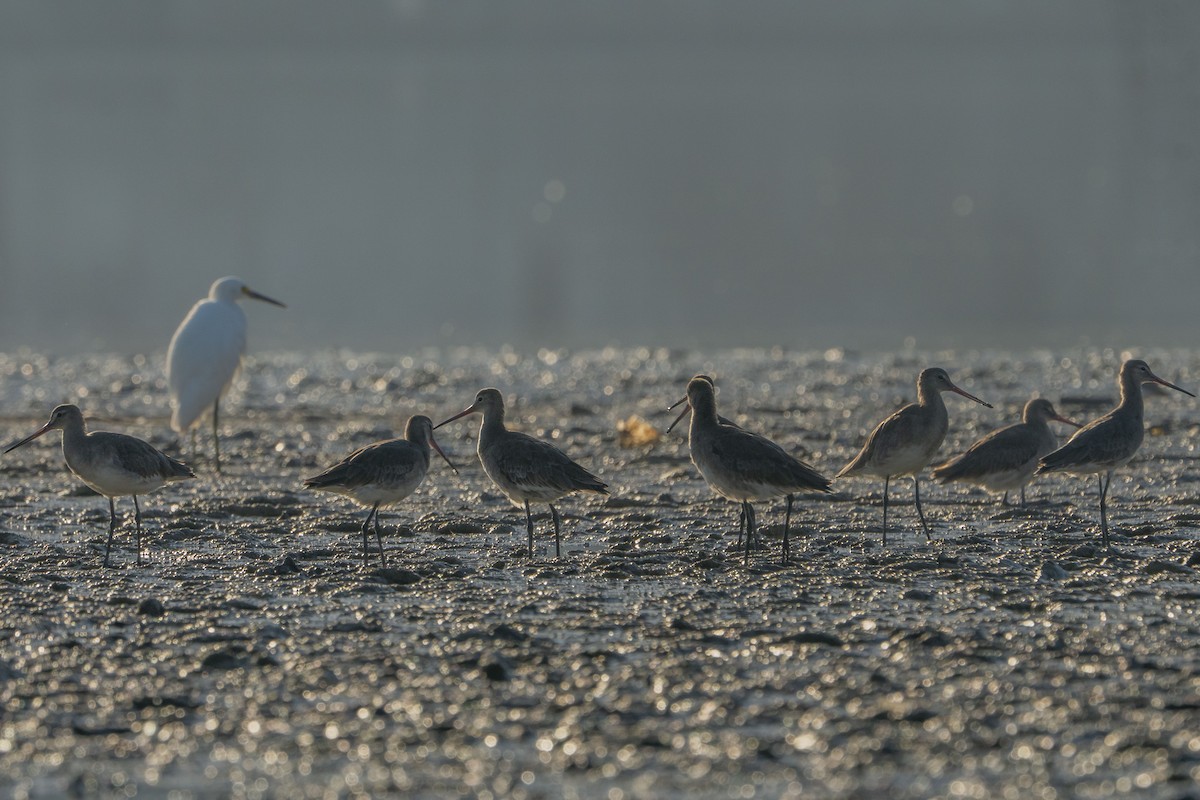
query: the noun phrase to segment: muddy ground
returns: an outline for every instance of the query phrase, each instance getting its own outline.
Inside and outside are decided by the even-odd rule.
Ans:
[[[802,498],[793,519],[793,563],[779,564],[782,501],[760,506],[765,545],[746,568],[735,548],[737,508],[712,496],[688,462],[685,435],[627,449],[618,443],[618,423],[636,413],[662,431],[689,375],[701,370],[717,376],[721,412],[771,437],[832,476],[878,419],[912,397],[919,367],[938,364],[995,411],[951,396],[947,457],[990,429],[1016,420],[1024,400],[1038,392],[1083,422],[1112,404],[1121,352],[864,354],[745,351],[702,354],[646,350],[527,354],[460,350],[406,356],[280,353],[253,358],[224,414],[226,474],[212,475],[204,436],[197,452],[169,431],[160,356],[61,358],[22,353],[0,356],[4,442],[32,433],[57,402],[78,402],[98,427],[136,434],[192,462],[201,477],[142,498],[147,562],[137,566],[130,529],[119,531],[111,569],[101,567],[109,509],[67,473],[54,434],[0,459],[0,795],[16,797],[310,797],[449,796],[510,798],[995,797],[1199,797],[1200,760],[1199,402],[1176,393],[1147,396],[1147,438],[1138,459],[1114,479],[1109,501],[1115,551],[1100,549],[1095,481],[1058,475],[1033,484],[1026,507],[1007,507],[975,488],[921,485],[935,542],[918,532],[909,481],[893,483],[895,537],[880,547],[880,485],[867,479],[838,482],[833,497]],[[546,508],[538,510],[538,557],[526,560],[524,518],[489,485],[473,453],[478,422],[457,422],[437,432],[462,472],[457,478],[438,460],[420,491],[383,515],[388,562],[363,565],[358,527],[365,512],[343,499],[304,491],[299,482],[360,445],[395,434],[412,412],[446,419],[488,384],[507,392],[511,426],[551,439],[611,484],[613,496],[564,499],[564,557],[555,559]],[[1200,353],[1138,351],[1161,376],[1200,389]],[[132,502],[117,504],[131,526]]]

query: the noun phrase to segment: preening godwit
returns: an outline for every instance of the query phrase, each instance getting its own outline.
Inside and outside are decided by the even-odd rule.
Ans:
[[[920,502],[918,473],[933,459],[948,430],[948,413],[940,393],[950,391],[988,407],[992,406],[953,384],[945,369],[929,368],[922,371],[917,380],[918,402],[903,407],[881,422],[872,432],[858,454],[836,475],[835,479],[859,474],[883,477],[885,481],[883,493],[883,545],[887,545],[887,525],[888,491],[891,478],[908,475],[913,477],[915,503],[920,521],[928,541],[931,537]]]
[[[251,290],[237,277],[225,277],[213,283],[208,298],[196,303],[172,336],[167,355],[167,378],[172,410],[171,427],[180,434],[192,429],[204,412],[211,407],[213,422],[213,439],[215,470],[220,473],[219,428],[219,401],[236,375],[246,348],[246,316],[236,301],[243,296],[283,307],[282,303]]]
[[[138,565],[142,563],[141,526],[140,513],[137,497],[159,488],[168,483],[196,477],[187,465],[161,452],[143,440],[124,434],[109,432],[88,432],[81,410],[73,405],[60,405],[54,409],[47,424],[29,436],[7,447],[4,452],[8,453],[55,429],[62,431],[62,450],[69,469],[88,486],[98,493],[108,498],[110,506],[110,524],[103,565],[108,566],[111,545],[116,525],[114,497],[131,495],[134,499]]]
[[[1025,486],[1033,479],[1040,458],[1058,447],[1058,440],[1049,425],[1049,421],[1057,421],[1079,428],[1080,424],[1058,414],[1049,400],[1037,398],[1027,402],[1023,411],[1022,422],[993,431],[973,444],[967,451],[934,468],[931,476],[940,483],[961,482],[982,486],[991,492],[1004,492],[1002,503],[1007,504],[1008,491],[1020,489],[1022,505],[1025,501]]]
[[[693,462],[711,488],[719,495],[740,504],[746,529],[744,560],[747,564],[756,522],[752,501],[785,496],[786,506],[782,555],[785,564],[790,558],[789,541],[790,519],[795,493],[799,491],[830,492],[830,481],[768,439],[721,421],[717,413],[714,383],[708,376],[700,375],[689,380],[685,399],[688,405],[672,425],[677,424],[690,409],[692,415],[689,430],[689,448]]]
[[[417,415],[409,418],[405,426],[404,437],[373,443],[357,450],[329,469],[304,481],[304,487],[347,496],[356,502],[371,509],[362,526],[364,567],[369,557],[369,528],[373,520],[381,566],[386,563],[378,516],[379,508],[401,502],[415,491],[425,478],[431,462],[431,448],[439,454],[457,475],[457,469],[434,439],[432,423],[429,417]]]
[[[1143,360],[1127,360],[1122,364],[1119,375],[1120,402],[1112,411],[1083,427],[1063,446],[1042,458],[1036,474],[1059,471],[1077,474],[1098,474],[1103,545],[1110,548],[1106,511],[1106,496],[1114,470],[1125,465],[1134,457],[1142,442],[1144,435],[1142,383],[1157,383],[1195,398],[1194,394],[1156,376]]]
[[[533,540],[534,530],[530,502],[546,503],[550,509],[555,531],[555,557],[561,557],[561,521],[553,502],[571,492],[584,491],[608,495],[608,485],[569,458],[553,445],[522,433],[508,430],[504,422],[505,411],[503,397],[498,389],[486,388],[479,391],[473,404],[461,412],[436,425],[435,429],[472,413],[481,413],[483,417],[478,440],[478,454],[485,472],[505,496],[515,505],[524,507],[527,519],[529,557],[533,559]]]

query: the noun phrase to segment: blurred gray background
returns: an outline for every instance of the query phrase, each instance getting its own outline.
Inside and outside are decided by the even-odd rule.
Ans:
[[[563,2],[559,0],[338,2],[147,0],[140,2],[0,2],[0,349],[161,351],[179,320],[215,278],[231,273],[291,305],[287,311],[249,303],[252,349],[339,347],[400,353],[428,343],[545,346],[662,345],[896,348],[909,336],[927,346],[1195,345],[1200,273],[1200,3],[1191,0],[734,2]]]

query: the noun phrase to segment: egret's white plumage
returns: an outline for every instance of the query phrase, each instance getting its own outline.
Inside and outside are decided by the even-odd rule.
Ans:
[[[251,290],[237,277],[225,277],[213,283],[208,297],[194,305],[173,335],[167,355],[167,377],[172,409],[171,427],[180,434],[192,429],[205,411],[212,408],[214,417],[214,450],[217,468],[219,472],[219,445],[217,439],[218,408],[220,399],[237,375],[246,346],[246,316],[236,301],[244,296],[284,307],[282,303]]]

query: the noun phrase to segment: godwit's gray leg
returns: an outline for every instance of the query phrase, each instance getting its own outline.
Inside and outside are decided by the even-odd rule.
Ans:
[[[364,569],[367,565],[369,556],[369,535],[373,519],[377,522],[377,516],[379,507],[379,503],[374,503],[363,523],[361,528],[363,549],[363,563]],[[380,545],[382,556],[382,545]]]
[[[789,563],[790,554],[789,547],[789,540],[790,518],[792,510],[794,495],[790,493],[786,495],[786,501],[785,522],[783,538],[783,562],[785,565]]]
[[[1025,488],[1023,485],[1021,488],[1021,505],[1023,508],[1026,504],[1026,499]]]
[[[561,558],[560,535],[560,519],[559,514],[553,504],[548,504],[550,509],[555,530],[555,546],[556,558]]]
[[[529,501],[525,499],[524,504],[527,517],[528,551],[528,556],[531,561],[534,556],[534,526]]]
[[[213,406],[213,437],[214,449],[215,471],[219,474],[221,473],[219,439],[219,396]]]
[[[382,542],[381,528],[379,520],[378,506],[377,504],[374,516],[374,529],[376,536],[378,549],[381,562],[381,566],[386,566],[386,558]]]
[[[1102,540],[1105,548],[1111,550],[1109,535],[1106,516],[1106,497],[1113,473],[1111,469],[1103,475],[1099,474],[1097,475],[1100,486],[1100,506],[1102,526]]]
[[[914,474],[913,478],[914,486],[914,492],[916,508],[921,524],[927,538],[927,543],[932,541],[929,528],[924,516],[920,499],[919,486],[919,480]]]
[[[1005,491],[1002,497],[1002,506],[1009,506],[1008,499],[1008,493],[1009,492]],[[1023,495],[1023,488],[1022,490],[1022,497]]]
[[[887,527],[888,505],[888,501],[890,477],[885,475],[885,483],[883,493],[883,521],[882,542],[883,546],[887,547]]]
[[[137,563],[140,567],[142,563],[142,532],[140,516],[140,509],[136,495],[132,496],[134,502],[135,508],[136,545],[137,549]]]
[[[109,497],[110,509],[110,522],[108,538],[107,537],[104,564],[105,568],[110,566],[110,551],[116,525],[115,505],[113,497]]]
[[[756,516],[752,504],[748,501],[743,501],[743,507],[746,515],[747,523],[746,539],[744,553],[744,564],[748,566],[751,548],[751,543],[756,535],[757,528],[756,523]]]

